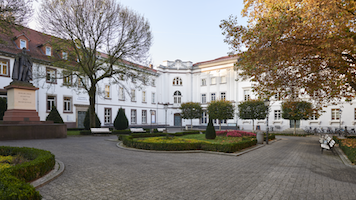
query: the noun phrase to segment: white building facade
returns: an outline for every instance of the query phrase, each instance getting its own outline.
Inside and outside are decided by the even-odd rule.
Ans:
[[[183,127],[190,124],[192,120],[185,120],[181,118],[180,104],[186,102],[200,102],[204,111],[201,118],[193,120],[193,125],[203,127],[207,125],[209,116],[206,111],[208,104],[213,100],[224,99],[233,102],[237,113],[237,106],[240,102],[257,98],[252,91],[252,83],[248,81],[241,81],[233,67],[238,58],[226,56],[212,60],[196,63],[178,60],[172,61],[164,61],[161,65],[153,67],[140,67],[151,79],[148,83],[139,85],[133,82],[125,82],[116,85],[109,77],[99,83],[96,100],[96,112],[103,126],[112,127],[119,108],[124,108],[131,127],[146,127],[169,126]],[[53,106],[56,106],[67,126],[82,128],[85,114],[89,106],[89,98],[84,89],[67,87],[70,83],[79,80],[57,79],[62,69],[51,66],[48,57],[55,53],[51,48],[42,34],[28,28],[27,32],[16,32],[14,37],[8,41],[7,46],[0,46],[0,97],[7,97],[7,92],[4,88],[12,81],[11,75],[15,57],[17,53],[21,52],[22,47],[26,48],[28,53],[33,59],[33,74],[45,74],[42,79],[34,78],[31,82],[40,89],[36,91],[36,109],[42,122],[45,120]],[[311,127],[331,127],[335,128],[342,127],[354,128],[356,121],[356,102],[353,101],[325,107],[322,114],[318,119],[302,120],[296,124],[302,128]],[[271,106],[269,114],[269,126],[277,130],[283,130],[291,127],[290,121],[282,119],[281,102],[275,96],[271,101]],[[234,118],[221,121],[223,127],[235,129],[238,125],[239,129],[252,130],[252,121],[239,119],[236,113]],[[266,130],[266,120],[257,120],[254,127]],[[218,125],[218,121],[214,120],[214,124]]]

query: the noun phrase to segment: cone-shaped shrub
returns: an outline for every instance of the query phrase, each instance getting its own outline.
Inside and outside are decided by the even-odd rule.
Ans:
[[[114,121],[114,126],[116,130],[124,130],[128,128],[129,124],[127,117],[126,117],[124,109],[120,108],[116,117]]]
[[[209,122],[206,129],[205,135],[206,139],[214,139],[216,138],[216,134],[215,129],[213,125],[212,119],[209,119]]]
[[[46,121],[53,121],[55,123],[64,123],[63,120],[55,106],[52,106],[52,109],[49,114],[46,118]]]
[[[6,98],[1,98],[0,96],[0,120],[4,120],[3,119],[4,114],[7,109],[7,103]]]
[[[85,116],[84,120],[84,124],[85,130],[90,130],[90,122],[89,113],[89,109],[88,109]],[[101,127],[101,123],[96,113],[95,114],[96,121],[95,123],[95,127],[93,128],[99,128]]]

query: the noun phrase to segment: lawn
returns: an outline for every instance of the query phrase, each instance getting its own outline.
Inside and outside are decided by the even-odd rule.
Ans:
[[[80,136],[80,131],[76,131],[70,130],[72,131],[67,131],[67,136]]]
[[[185,135],[180,137],[182,138],[189,139],[193,139],[206,141],[213,144],[221,144],[234,143],[241,142],[243,138],[252,138],[250,137],[231,137],[221,136],[217,136],[214,140],[208,139],[205,138],[205,134],[189,134],[191,135]]]

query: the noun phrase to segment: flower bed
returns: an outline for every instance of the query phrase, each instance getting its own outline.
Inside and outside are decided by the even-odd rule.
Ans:
[[[249,136],[254,137],[257,135],[255,133],[249,132],[238,130],[226,130],[222,131],[216,131],[216,135],[219,136],[237,137]]]
[[[126,146],[140,149],[153,150],[173,151],[192,150],[197,150],[216,151],[221,152],[232,153],[245,148],[255,145],[257,142],[256,138],[250,137],[242,137],[238,142],[230,143],[215,143],[207,141],[191,139],[185,139],[177,137],[169,138],[171,137],[166,137],[144,138],[136,139],[132,136],[120,136],[120,138]]]
[[[19,164],[11,166],[7,168],[3,168],[0,172],[1,173],[0,180],[0,199],[41,199],[41,196],[38,191],[36,191],[34,187],[27,183],[26,183],[41,177],[51,170],[52,170],[55,164],[55,156],[48,151],[38,149],[22,147],[14,147],[0,146],[0,155],[9,158],[9,156],[16,157],[20,156],[19,155],[29,161],[27,162],[23,162]]]
[[[339,145],[342,150],[352,163],[356,163],[356,139],[341,139],[343,140],[339,140]]]

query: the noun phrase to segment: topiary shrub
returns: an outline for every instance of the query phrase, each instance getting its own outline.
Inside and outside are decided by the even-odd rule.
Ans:
[[[0,120],[4,120],[3,119],[4,114],[7,109],[7,102],[6,98],[1,98],[0,96]]]
[[[209,119],[209,122],[206,129],[205,136],[206,139],[214,139],[216,138],[216,134],[215,129],[213,125],[212,119]]]
[[[46,121],[53,121],[55,123],[62,123],[62,124],[64,123],[63,120],[55,106],[52,106],[52,109],[49,114],[46,118]]]
[[[90,130],[90,124],[89,113],[89,109],[88,109],[85,116],[84,120],[84,124],[85,130]],[[95,128],[101,128],[101,124],[100,120],[97,115],[95,112],[95,114],[96,120],[94,129]]]
[[[116,117],[114,121],[114,126],[116,130],[124,130],[128,128],[129,124],[127,117],[126,117],[124,109],[120,108]]]

